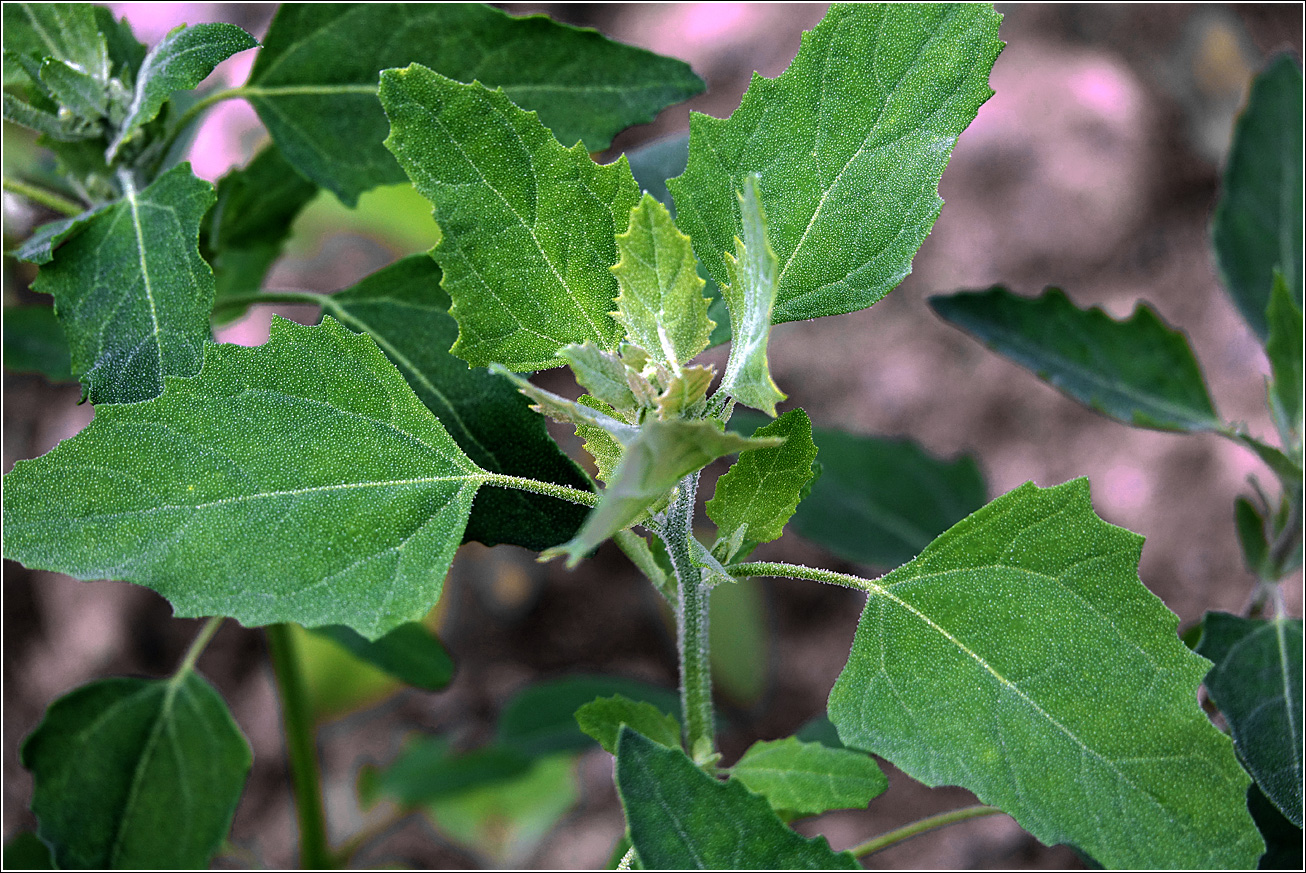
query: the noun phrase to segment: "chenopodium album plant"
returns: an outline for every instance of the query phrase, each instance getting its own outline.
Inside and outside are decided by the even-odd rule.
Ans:
[[[329,848],[291,623],[312,628],[416,685],[436,690],[450,680],[449,658],[424,625],[461,541],[519,544],[574,564],[612,538],[666,599],[677,617],[680,699],[601,692],[575,702],[578,726],[615,756],[615,779],[628,824],[623,867],[857,867],[856,858],[930,825],[1002,810],[1046,844],[1067,843],[1106,867],[1254,867],[1266,847],[1248,809],[1249,768],[1283,814],[1300,824],[1300,699],[1288,683],[1264,692],[1291,725],[1272,739],[1239,679],[1301,628],[1279,615],[1249,630],[1208,617],[1201,650],[1219,662],[1209,689],[1234,729],[1233,742],[1209,722],[1196,693],[1211,664],[1179,640],[1176,619],[1138,580],[1141,538],[1094,515],[1085,479],[1043,489],[1029,483],[985,505],[973,469],[935,465],[962,507],[879,580],[748,558],[756,545],[776,539],[809,493],[821,514],[817,443],[847,459],[846,437],[817,431],[797,408],[745,435],[725,427],[739,405],[774,416],[785,395],[769,375],[766,346],[772,325],[868,308],[901,281],[942,205],[935,189],[955,141],[988,96],[1000,16],[984,5],[833,6],[777,80],[756,78],[731,118],[692,117],[685,171],[667,183],[672,203],[642,192],[626,157],[603,166],[590,159],[618,131],[703,88],[684,64],[605,41],[597,34],[474,6],[294,5],[277,12],[246,85],[197,99],[189,94],[222,59],[257,43],[234,25],[181,27],[147,52],[126,26],[93,6],[5,6],[5,119],[36,130],[59,164],[50,185],[6,179],[6,188],[69,215],[37,230],[16,255],[41,267],[35,289],[49,294],[94,423],[41,458],[18,462],[4,482],[5,555],[30,567],[143,584],[167,598],[179,616],[212,616],[173,677],[98,681],[56,700],[23,748],[41,840],[60,866],[204,866],[221,847],[251,763],[250,751],[221,697],[193,666],[223,616],[266,628],[283,702],[305,865],[346,864],[358,843]],[[828,698],[835,736],[759,742],[728,767],[716,749],[706,606],[712,588],[764,575],[855,587],[868,598],[847,665]],[[407,179],[434,205],[441,242],[334,295],[254,292],[280,250],[290,220],[320,187],[351,204],[369,187]],[[1279,579],[1300,556],[1300,542],[1280,543],[1300,522],[1301,419],[1285,345],[1300,340],[1300,223],[1296,262],[1281,261],[1266,335],[1276,369],[1270,396],[1287,427],[1282,452],[1237,434],[1295,477],[1282,509],[1240,501],[1239,522],[1263,578]],[[867,805],[888,786],[870,752],[929,784],[965,785],[985,803],[840,853],[787,827],[792,818]],[[265,122],[272,144],[213,188],[179,161],[189,126],[209,104],[246,98]],[[210,326],[261,302],[316,302],[321,325],[274,320],[269,343],[257,349],[211,344]],[[370,780],[371,790],[418,807],[449,787],[422,782],[422,770],[399,761]],[[596,466],[601,489],[549,439],[540,413],[574,426]],[[716,534],[700,541],[694,513],[704,466],[738,453],[705,505]],[[565,364],[588,393],[573,401],[533,385],[524,374]],[[1022,323],[1041,329],[1066,306],[1055,294]],[[695,359],[726,337],[732,343],[723,373]],[[1175,336],[1145,310],[1138,326],[1172,350]],[[1192,405],[1163,391],[1158,406],[1185,416]],[[1139,379],[1118,350],[1120,394]],[[1149,405],[1133,420],[1173,427]],[[903,468],[933,462],[895,447]],[[1246,638],[1258,649],[1250,669],[1238,660]]]

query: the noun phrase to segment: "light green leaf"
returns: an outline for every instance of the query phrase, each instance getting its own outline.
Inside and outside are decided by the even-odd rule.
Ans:
[[[721,290],[729,308],[732,328],[732,346],[726,370],[719,389],[739,402],[761,410],[774,417],[776,413],[775,404],[785,399],[770,376],[767,349],[777,288],[777,259],[768,239],[766,219],[761,207],[758,191],[758,177],[754,174],[744,178],[739,200],[743,239],[735,238],[736,255],[726,254],[726,271],[730,280]]]
[[[590,403],[572,401],[534,385],[522,377],[497,364],[492,364],[489,369],[491,373],[508,379],[521,393],[534,402],[533,409],[556,420],[580,426],[594,427],[605,431],[623,446],[633,440],[639,432],[638,428],[615,417],[615,411],[601,400]]]
[[[163,396],[145,403],[101,406],[91,426],[38,460],[19,461],[5,479],[4,554],[33,568],[52,569],[83,579],[116,578],[148,586],[168,598],[179,616],[228,615],[249,626],[290,620],[307,626],[345,624],[372,640],[425,615],[436,601],[478,488],[492,477],[471,462],[369,338],[350,333],[329,317],[317,328],[275,319],[268,344],[255,348],[209,344],[199,376],[169,379]]]
[[[591,395],[618,412],[628,412],[636,409],[637,403],[628,383],[626,366],[616,356],[601,350],[591,343],[580,345],[567,345],[557,353],[570,366],[578,383],[587,389]]]
[[[96,137],[99,131],[77,118],[57,115],[41,110],[21,101],[13,95],[6,92],[3,96],[3,119],[35,131],[56,142],[72,142]]]
[[[649,703],[663,713],[677,717],[680,713],[680,699],[677,692],[638,681],[614,676],[592,675],[575,675],[541,682],[527,687],[512,698],[501,711],[496,732],[496,742],[534,756],[592,748],[593,739],[581,731],[574,716],[580,707],[602,697],[619,696],[629,700]]]
[[[720,782],[703,772],[679,749],[668,749],[626,726],[620,732],[616,762],[616,782],[626,815],[629,834],[643,866],[649,869],[860,869],[851,853],[833,853],[824,837],[805,838],[786,827],[763,798],[751,793],[738,781]]]
[[[623,443],[606,428],[598,425],[581,423],[578,420],[575,424],[575,433],[583,442],[583,447],[593,460],[597,471],[597,480],[610,485],[623,453]],[[596,409],[610,418],[616,415],[614,410],[589,395],[581,395],[577,401],[578,405]]]
[[[69,62],[101,81],[107,81],[110,73],[110,60],[105,38],[100,32],[94,5],[81,3],[5,3],[3,15],[4,51],[41,59],[50,57]]]
[[[1038,298],[1022,298],[997,285],[985,291],[930,298],[931,307],[944,319],[976,336],[991,348],[1028,369],[1064,393],[1099,412],[1130,425],[1160,430],[1195,432],[1220,430],[1224,424],[1214,409],[1197,362],[1184,335],[1165,324],[1147,304],[1139,304],[1128,321],[1116,321],[1096,306],[1082,311],[1058,288],[1050,287]]]
[[[691,417],[689,412],[704,408],[699,403],[705,404],[707,391],[715,374],[715,369],[710,366],[691,365],[683,368],[679,375],[674,376],[670,379],[665,391],[656,399],[657,417],[668,419],[685,416]]]
[[[439,287],[440,271],[429,257],[415,254],[373,274],[354,286],[323,299],[324,310],[350,328],[369,333],[398,369],[420,400],[433,413],[472,462],[485,471],[558,484],[589,492],[593,487],[588,477],[549,437],[545,421],[510,384],[480,368],[470,369],[447,351],[456,338],[457,326],[447,311],[449,300]],[[553,497],[512,489],[494,488],[478,494],[463,537],[490,545],[509,543],[538,551],[558,544],[576,535],[589,509]]]
[[[682,727],[676,718],[663,712],[651,703],[632,700],[619,695],[596,699],[579,708],[575,714],[576,721],[581,730],[600,744],[609,754],[616,755],[618,738],[621,727],[627,725],[649,739],[669,748],[681,748]]]
[[[1303,308],[1293,301],[1283,274],[1276,270],[1274,276],[1274,284],[1266,315],[1268,324],[1265,346],[1271,369],[1270,405],[1286,444],[1290,443],[1292,434],[1301,435],[1303,411]]]
[[[1236,124],[1233,142],[1223,178],[1223,188],[1212,222],[1212,236],[1217,264],[1233,301],[1254,332],[1263,340],[1270,334],[1266,316],[1276,268],[1283,274],[1292,300],[1301,308],[1303,300],[1303,138],[1303,79],[1301,69],[1288,53],[1274,59],[1253,82],[1248,102]]]
[[[108,114],[109,109],[108,94],[103,81],[86,72],[81,71],[61,60],[52,57],[45,59],[40,68],[40,79],[53,98],[79,118],[89,121],[98,121]]]
[[[386,143],[416,186],[433,204],[444,239],[431,253],[444,271],[443,287],[450,293],[461,334],[452,352],[477,367],[497,362],[518,373],[562,365],[556,353],[567,344],[591,342],[604,351],[614,351],[623,333],[609,313],[618,288],[609,267],[617,261],[614,235],[624,231],[639,193],[624,158],[611,165],[595,165],[582,145],[564,149],[534,114],[518,109],[502,91],[491,91],[477,83],[462,85],[418,65],[383,73],[379,96],[393,127]]]
[[[730,770],[731,777],[740,781],[751,791],[766,798],[774,809],[800,815],[813,815],[834,809],[862,809],[888,788],[887,778],[870,756],[853,750],[830,748],[815,742],[802,742],[794,736],[779,740],[755,742]]]
[[[745,528],[745,539],[754,543],[769,542],[779,538],[798,505],[801,492],[812,477],[812,463],[818,453],[812,438],[811,423],[805,412],[796,408],[756,431],[754,437],[785,437],[783,445],[744,453],[728,472],[717,481],[715,495],[706,504],[707,515],[718,525],[720,537],[730,541],[741,528]]]
[[[804,36],[797,57],[786,72],[772,81],[756,75],[738,110],[725,121],[696,113],[691,116],[690,158],[685,174],[668,182],[677,204],[677,224],[691,236],[699,258],[718,283],[731,282],[723,256],[744,229],[735,197],[749,174],[761,174],[761,205],[768,218],[770,241],[779,259],[774,317],[776,323],[861,310],[880,299],[909,273],[911,259],[934,223],[942,204],[935,190],[956,139],[990,95],[987,75],[1002,45],[997,38],[998,16],[990,6],[975,4],[833,5],[820,25]]]
[[[197,240],[201,219],[213,201],[212,185],[192,175],[189,164],[183,163],[160,175],[150,186],[139,192],[128,184],[122,199],[74,226],[33,283],[34,290],[54,295],[56,310],[70,345],[73,372],[80,378],[91,403],[132,403],[158,396],[168,375],[190,376],[199,369],[202,345],[209,336],[208,316],[213,304],[213,273],[198,253]]]
[[[615,533],[637,522],[649,507],[665,495],[684,477],[723,455],[780,444],[777,438],[747,439],[733,433],[720,431],[713,421],[673,419],[646,421],[633,441],[628,443],[612,480],[603,491],[599,502],[575,538],[563,545],[544,553],[545,557],[567,556],[569,566],[574,566],[586,554]]]
[[[1258,785],[1281,812],[1300,829],[1303,820],[1302,701],[1303,670],[1302,665],[1303,621],[1284,618],[1262,621],[1242,618],[1219,612],[1207,612],[1203,619],[1203,632],[1196,652],[1215,663],[1204,681],[1211,698],[1226,719],[1232,733],[1234,745]]]
[[[650,194],[646,193],[631,213],[629,228],[616,238],[620,259],[611,269],[621,286],[614,317],[624,325],[629,339],[649,351],[654,359],[675,371],[706,348],[714,324],[707,315],[708,302],[703,295],[704,282],[696,272],[697,264],[689,237],[679,231],[666,208]]]
[[[1197,690],[1209,662],[1189,651],[1177,637],[1177,617],[1141,585],[1136,571],[1143,538],[1104,522],[1092,511],[1086,479],[1047,489],[1027,484],[995,500],[940,536],[917,559],[874,582],[855,636],[850,660],[831,692],[828,711],[845,745],[872,751],[927,785],[958,784],[975,792],[982,802],[999,807],[1045,844],[1070,843],[1108,868],[1251,868],[1265,848],[1245,807],[1248,778],[1238,764],[1230,741],[1212,726],[1197,702]]]
[[[48,306],[17,306],[4,308],[3,339],[3,361],[5,369],[15,372],[39,372],[53,383],[73,381],[68,345],[52,308]]]
[[[403,172],[381,144],[389,128],[376,98],[379,72],[417,62],[455,80],[502,87],[514,104],[539,112],[541,121],[567,146],[582,140],[587,151],[603,150],[620,129],[652,120],[661,109],[703,91],[704,85],[683,62],[609,41],[597,32],[557,24],[542,16],[512,18],[498,10],[475,4],[284,4],[276,14],[248,83],[251,102],[288,159],[305,175],[352,206],[360,193],[377,185],[404,181]]]
[[[232,55],[258,46],[258,41],[236,25],[221,22],[176,27],[148,52],[136,76],[135,87],[126,115],[107,150],[106,160],[112,162],[123,145],[132,139],[139,130],[158,115],[164,103],[177,91],[193,89],[209,76],[217,65]]]
[[[23,742],[22,765],[32,772],[35,784],[32,805],[41,838],[52,847],[59,868],[174,869],[206,868],[226,837],[252,762],[252,753],[220,694],[204,679],[189,669],[169,680],[119,678],[96,681],[55,700],[37,729]]]
[[[356,657],[415,687],[430,691],[438,691],[448,686],[454,676],[454,663],[439,639],[420,622],[410,622],[400,625],[379,639],[371,642],[350,628],[342,625],[317,628],[311,632],[330,640]]]

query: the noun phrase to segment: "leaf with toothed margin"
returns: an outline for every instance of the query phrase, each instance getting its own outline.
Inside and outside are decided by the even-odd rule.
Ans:
[[[638,405],[628,383],[626,366],[615,356],[599,349],[591,343],[580,345],[569,345],[559,351],[559,355],[571,368],[577,382],[589,391],[591,395],[607,404],[619,413],[632,412]]]
[[[817,455],[817,448],[813,441],[810,419],[802,409],[794,409],[756,431],[755,437],[785,437],[783,445],[744,454],[717,482],[714,496],[706,505],[707,514],[717,524],[721,537],[729,541],[743,528],[744,538],[753,543],[769,542],[779,538],[798,505],[803,491],[813,476],[812,464]]]
[[[534,402],[534,409],[554,420],[603,429],[623,445],[633,441],[639,432],[638,428],[619,419],[598,407],[569,400],[532,384],[524,378],[497,364],[492,364],[489,369],[491,373],[504,377],[513,383],[521,393]]]

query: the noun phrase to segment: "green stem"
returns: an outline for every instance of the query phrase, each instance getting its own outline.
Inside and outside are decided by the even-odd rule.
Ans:
[[[209,619],[192,642],[186,654],[174,674],[177,677],[192,670],[199,656],[207,646],[224,620],[223,616],[214,616]]]
[[[295,640],[288,624],[274,624],[266,627],[266,636],[281,700],[286,743],[300,831],[300,867],[307,869],[326,869],[333,866],[333,858],[327,841],[325,813],[320,783],[320,770],[315,742],[314,720]]]
[[[657,563],[648,544],[643,537],[629,530],[622,530],[613,535],[613,539],[632,562],[654,585],[657,589],[674,607],[678,601],[678,592],[673,580],[668,579],[665,573]]]
[[[330,306],[330,295],[304,291],[271,291],[239,295],[221,298],[214,306],[213,315],[217,316],[228,310],[238,310],[251,305],[276,304],[305,304],[326,307]]]
[[[553,497],[576,504],[591,507],[597,506],[599,495],[591,492],[543,481],[497,473],[486,472],[485,484],[493,486],[527,491]]]
[[[1001,809],[985,805],[976,805],[935,815],[904,826],[879,836],[849,850],[856,857],[861,858],[917,836],[928,831],[970,819],[1003,813]]]
[[[86,207],[64,197],[57,193],[33,184],[5,177],[2,182],[4,191],[8,191],[19,195],[69,217],[75,217],[86,211]]]
[[[232,99],[244,98],[251,93],[249,89],[242,87],[238,87],[215,92],[201,99],[194,104],[181,116],[173,127],[160,153],[165,155],[170,150],[177,137],[206,110],[217,103]]]
[[[1286,567],[1293,553],[1301,542],[1303,514],[1303,489],[1297,486],[1293,491],[1286,523],[1269,550],[1270,565],[1281,577],[1286,574]]]
[[[879,593],[884,589],[874,581],[851,575],[816,568],[784,563],[756,562],[730,565],[726,569],[731,575],[737,577],[756,577],[760,576],[803,579],[828,583],[872,593]]]

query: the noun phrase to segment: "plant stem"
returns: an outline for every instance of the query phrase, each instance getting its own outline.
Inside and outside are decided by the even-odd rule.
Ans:
[[[300,831],[300,867],[308,869],[325,869],[333,866],[333,858],[327,841],[325,813],[320,783],[320,775],[312,713],[295,640],[288,624],[274,624],[266,627],[266,637],[281,699],[285,737]]]
[[[591,492],[533,479],[492,472],[486,474],[485,484],[493,486],[522,490],[554,497],[568,502],[593,508],[598,503],[599,495]]]
[[[227,310],[236,309],[252,305],[271,304],[304,304],[327,307],[330,299],[329,295],[305,291],[270,291],[226,297],[216,302],[213,311],[213,316],[219,316]]]
[[[613,535],[613,540],[635,565],[667,600],[674,607],[678,601],[678,591],[673,581],[667,578],[661,567],[657,563],[646,541],[639,535],[630,530],[622,530]]]
[[[883,834],[849,850],[856,857],[861,858],[917,836],[928,831],[970,819],[1003,813],[1000,809],[985,805],[977,805],[938,814],[904,826]]]
[[[231,99],[243,98],[250,93],[249,89],[241,87],[236,87],[215,92],[201,99],[191,106],[178,120],[169,134],[166,142],[161,150],[161,154],[166,154],[171,148],[177,137],[206,110],[213,105]]]
[[[85,212],[87,208],[57,193],[33,184],[5,177],[2,182],[4,191],[8,191],[19,195],[69,217],[75,217]]]
[[[821,569],[785,563],[757,562],[731,565],[725,569],[734,577],[751,577],[764,576],[813,580],[855,589],[871,593],[880,593],[883,588],[871,580],[855,576]]]
[[[224,620],[223,616],[214,616],[209,619],[192,642],[185,655],[174,674],[174,678],[191,671],[200,655],[207,646]]]
[[[1285,525],[1269,549],[1270,566],[1281,575],[1286,575],[1286,566],[1296,548],[1301,543],[1303,514],[1303,492],[1301,487],[1297,487],[1292,494],[1288,516]]]

